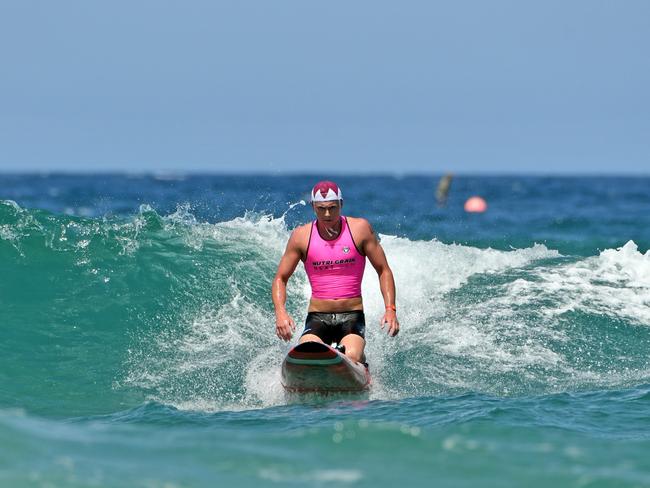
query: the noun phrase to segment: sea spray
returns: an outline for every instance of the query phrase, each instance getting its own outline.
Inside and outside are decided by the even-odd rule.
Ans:
[[[253,214],[214,224],[200,222],[183,205],[166,217],[145,205],[131,218],[84,218],[53,215],[5,204],[13,220],[5,217],[4,265],[12,286],[3,288],[3,296],[13,298],[3,314],[13,325],[15,348],[4,357],[8,364],[22,361],[24,371],[39,371],[18,343],[26,337],[47,336],[51,342],[41,357],[59,358],[60,375],[77,386],[73,391],[59,390],[43,369],[40,388],[49,384],[56,392],[51,400],[65,410],[101,408],[83,400],[90,384],[104,385],[95,395],[107,406],[132,399],[149,399],[186,409],[214,410],[271,406],[283,402],[277,367],[288,346],[276,339],[269,287],[290,232],[282,218]],[[647,329],[630,329],[631,323],[647,323],[645,301],[647,284],[639,270],[648,260],[630,243],[619,250],[605,250],[598,257],[568,258],[542,245],[505,251],[382,235],[382,244],[395,271],[402,335],[393,341],[379,329],[382,306],[376,273],[369,267],[363,285],[368,327],[368,355],[374,377],[373,400],[469,391],[511,395],[560,391],[566,388],[586,387],[618,381],[628,384],[647,376],[648,364],[641,353],[616,368],[598,342],[616,335],[618,346],[639,349],[649,341]],[[289,283],[288,307],[300,330],[310,292],[301,266]],[[571,324],[567,314],[580,313],[597,321],[603,311],[629,325],[590,332]],[[88,346],[98,351],[89,357]],[[611,291],[616,282],[621,291]]]

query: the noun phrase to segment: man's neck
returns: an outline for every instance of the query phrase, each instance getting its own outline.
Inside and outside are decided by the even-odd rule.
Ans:
[[[324,239],[329,240],[333,240],[339,236],[342,228],[342,218],[339,218],[338,222],[336,222],[333,226],[329,227],[325,226],[324,224],[318,223],[320,225],[321,235]]]

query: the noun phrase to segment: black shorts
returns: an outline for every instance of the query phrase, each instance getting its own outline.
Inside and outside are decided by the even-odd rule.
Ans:
[[[313,334],[319,337],[324,343],[329,344],[335,343],[339,344],[341,339],[347,335],[351,334],[355,334],[365,339],[365,316],[363,311],[348,311],[350,312],[332,313],[310,312],[306,316],[305,328],[301,336],[307,334]]]

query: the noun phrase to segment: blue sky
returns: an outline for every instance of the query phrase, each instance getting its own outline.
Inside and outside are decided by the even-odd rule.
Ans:
[[[4,0],[0,4],[0,170],[19,171],[158,171],[365,172],[650,173],[650,1],[600,1],[358,1],[113,1],[109,2]]]

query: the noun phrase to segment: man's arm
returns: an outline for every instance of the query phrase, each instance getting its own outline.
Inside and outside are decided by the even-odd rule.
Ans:
[[[286,286],[289,279],[294,272],[301,258],[302,254],[300,243],[302,237],[303,229],[299,228],[294,230],[288,242],[284,253],[280,261],[272,286],[272,299],[275,307],[276,325],[276,335],[280,338],[286,341],[290,340],[295,329],[295,323],[286,310],[285,306],[286,302]]]
[[[381,292],[387,309],[381,319],[381,327],[384,328],[384,324],[388,324],[388,334],[395,337],[401,329],[396,315],[395,304],[396,295],[394,279],[392,271],[389,266],[384,251],[377,238],[370,224],[364,219],[357,219],[359,224],[361,246],[363,251],[378,274]]]

